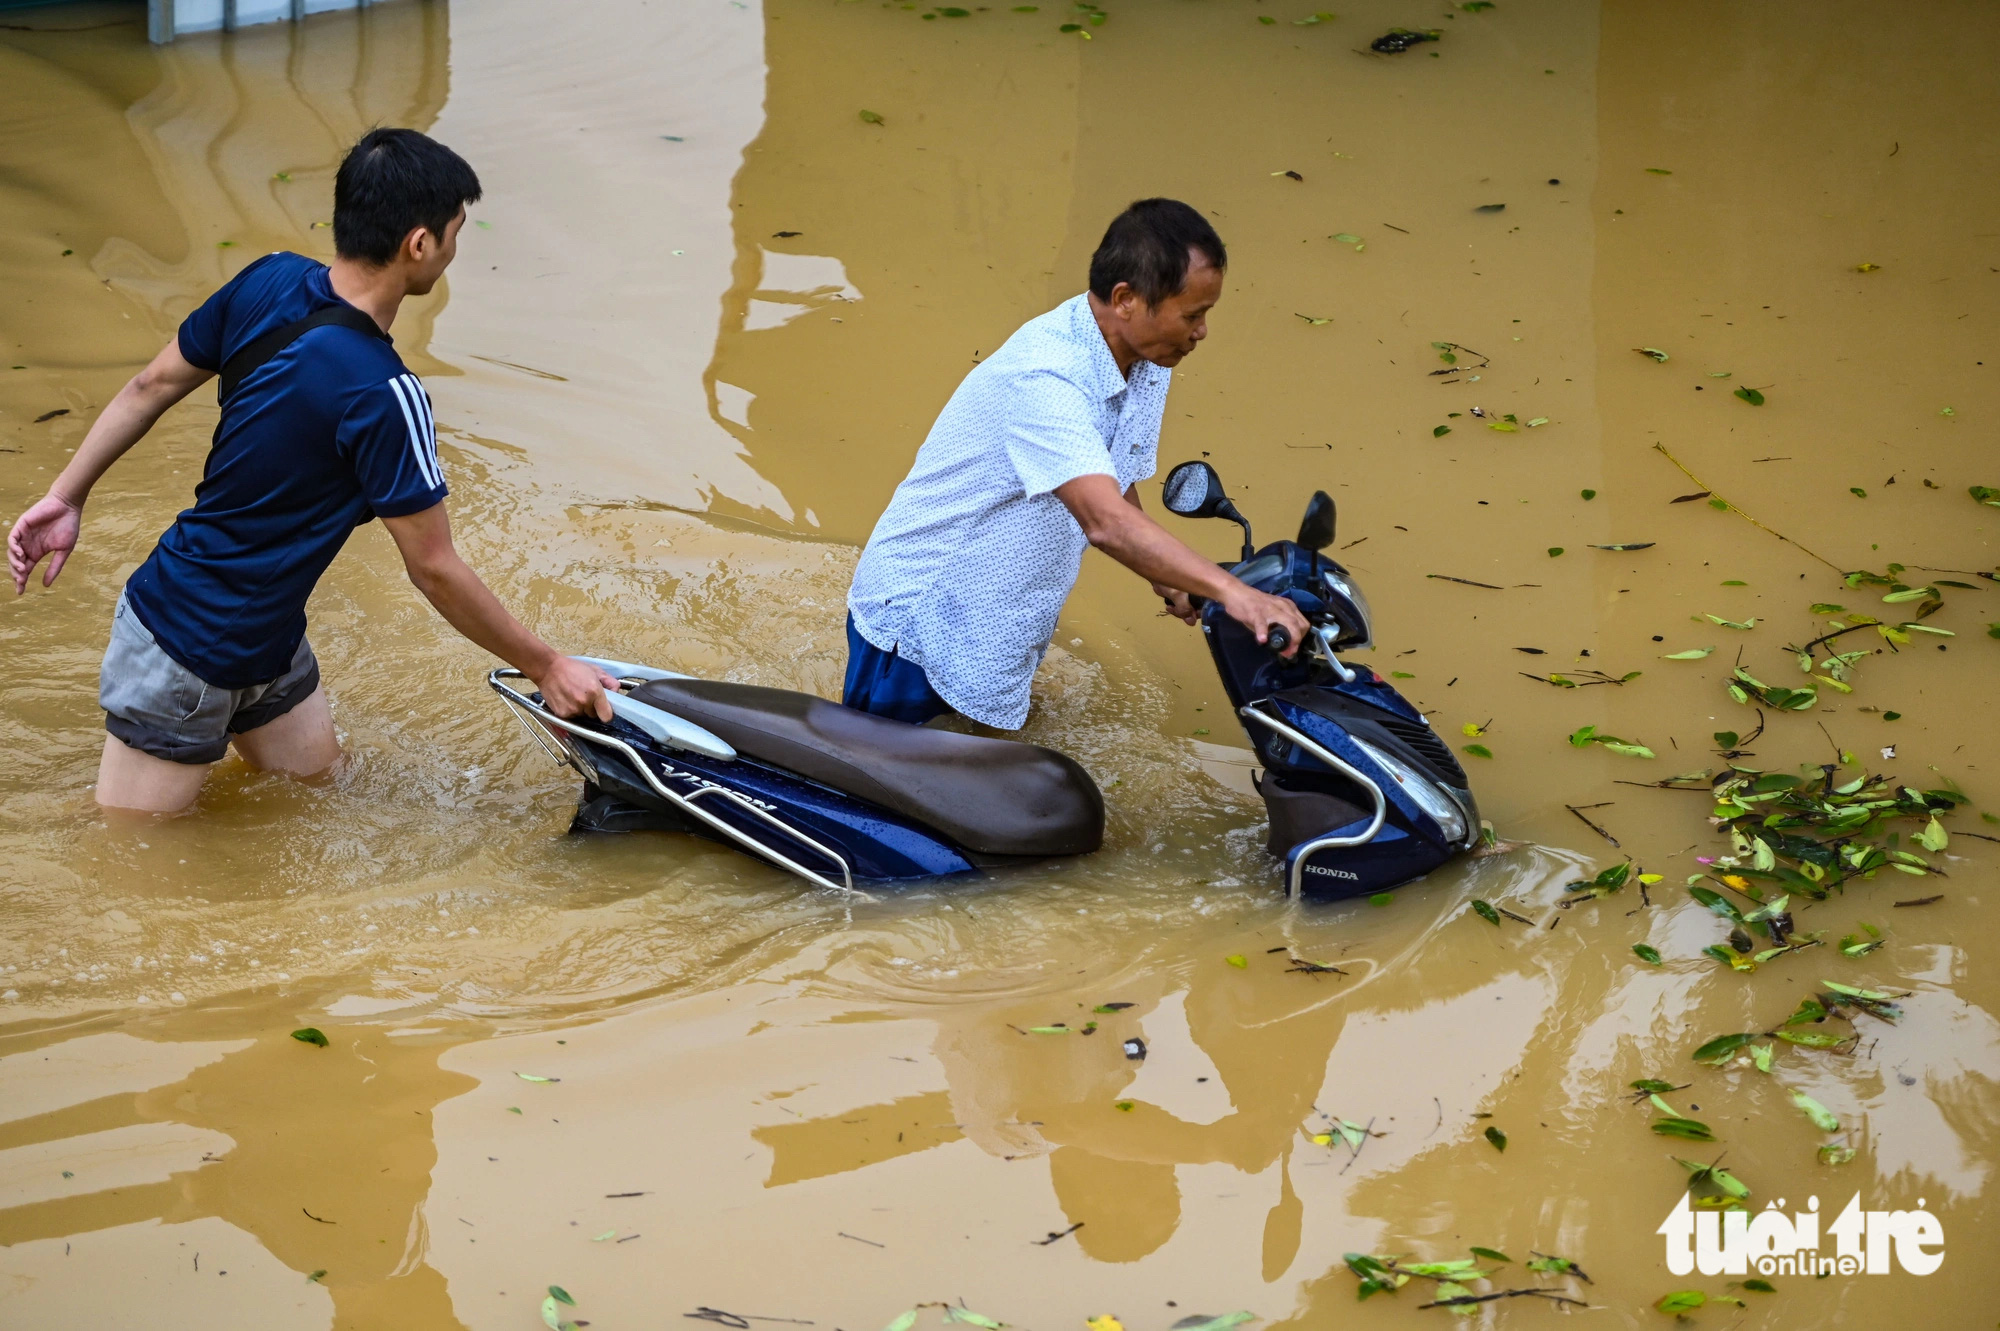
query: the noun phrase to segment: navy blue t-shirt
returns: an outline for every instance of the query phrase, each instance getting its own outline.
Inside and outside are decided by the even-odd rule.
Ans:
[[[303,334],[242,381],[222,412],[192,507],[180,514],[127,584],[128,604],[167,654],[213,686],[242,689],[283,675],[306,631],[306,599],[353,529],[373,519],[419,513],[446,498],[429,398],[387,341],[341,326],[321,326]],[[184,320],[178,336],[180,354],[192,365],[215,372],[256,337],[340,303],[325,264],[283,251],[257,259]]]

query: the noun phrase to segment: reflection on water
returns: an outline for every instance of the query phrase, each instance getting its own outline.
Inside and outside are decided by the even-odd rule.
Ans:
[[[322,787],[222,767],[194,817],[113,835],[92,808],[96,667],[115,592],[198,476],[214,407],[180,407],[92,499],[83,549],[56,589],[5,607],[0,796],[0,1321],[155,1325],[520,1327],[559,1282],[600,1325],[646,1324],[701,1305],[860,1327],[934,1297],[1035,1326],[1116,1310],[1135,1329],[1238,1306],[1298,1328],[1411,1316],[1412,1291],[1355,1308],[1343,1252],[1557,1251],[1582,1260],[1615,1325],[1645,1325],[1670,1287],[1653,1232],[1686,1178],[1626,1083],[1667,1077],[1761,1202],[1807,1195],[1938,1211],[1953,1255],[1991,1246],[1999,992],[1976,961],[1986,842],[1956,836],[1941,904],[1900,911],[1895,884],[1868,884],[1802,913],[1830,941],[1873,922],[1891,942],[1859,959],[1823,947],[1739,978],[1698,956],[1717,926],[1674,889],[1711,845],[1699,797],[1616,784],[1696,767],[1735,714],[1711,665],[1657,661],[1757,615],[1716,657],[1779,673],[1811,600],[1861,602],[1793,547],[1693,502],[1656,439],[1768,523],[1845,564],[1992,568],[1995,526],[1963,495],[1989,461],[1992,228],[1995,19],[1969,6],[1916,26],[1886,5],[1453,10],[1434,53],[1356,53],[1410,14],[1371,0],[1330,24],[1261,23],[1239,3],[1122,7],[1086,44],[1008,6],[930,22],[891,5],[616,5],[398,4],[148,49],[122,8],[55,7],[0,34],[4,274],[0,497],[10,514],[37,495],[108,396],[218,281],[270,247],[324,255],[330,175],[346,143],[378,120],[429,128],[471,158],[488,188],[445,291],[405,311],[397,345],[434,385],[462,546],[505,599],[552,641],[714,676],[833,693],[843,664],[842,600],[857,548],[956,380],[1020,322],[1074,293],[1104,218],[1138,194],[1181,193],[1214,214],[1234,260],[1212,338],[1177,376],[1162,460],[1209,455],[1268,537],[1320,486],[1340,499],[1343,552],[1380,614],[1378,657],[1446,733],[1488,721],[1481,807],[1521,849],[1460,864],[1385,904],[1285,909],[1240,766],[1245,750],[1198,642],[1093,559],[1040,680],[1028,737],[1077,755],[1108,791],[1108,846],[1095,857],[845,904],[726,850],[671,837],[565,838],[573,780],[525,742],[477,682],[486,663],[417,601],[380,531],[360,531],[310,610],[350,764]],[[1940,613],[1949,648],[1870,657],[1853,698],[1772,722],[1757,761],[1776,768],[1840,744],[1980,789],[1993,723],[1964,703],[1991,672],[1981,591]],[[1905,1020],[1844,1057],[1785,1051],[1771,1075],[1690,1065],[1685,1052],[1716,1032],[1770,1029],[1823,978],[1914,990]],[[1785,1283],[1750,1324],[1876,1326],[1919,1292],[1945,1325],[1970,1324],[1980,1295],[1961,1257],[1933,1277]],[[1625,853],[1666,876],[1652,896],[1559,908],[1564,883]],[[1855,1163],[1820,1167],[1788,1093],[1806,1090],[1854,1127]],[[1520,677],[1526,669],[1644,671],[1631,685],[1566,691]],[[1583,723],[1650,743],[1654,765],[1563,743]],[[1434,340],[1478,346],[1489,366],[1440,382]],[[1336,1119],[1366,1126],[1365,1146],[1315,1142]],[[1471,407],[1550,424],[1492,433]],[[1592,805],[1616,851],[1563,807]],[[1478,919],[1474,897],[1532,921]],[[1220,556],[1229,534],[1179,527]]]

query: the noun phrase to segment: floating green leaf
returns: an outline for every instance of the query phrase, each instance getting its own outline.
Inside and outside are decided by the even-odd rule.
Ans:
[[[1594,499],[1598,492],[1593,489],[1584,489],[1580,491],[1582,499],[1588,501]]]
[[[1713,646],[1689,650],[1665,655],[1662,659],[1673,660],[1696,660],[1703,659],[1710,655],[1717,649]]]
[[[1483,1134],[1486,1140],[1497,1150],[1504,1153],[1507,1145],[1507,1135],[1496,1126],[1487,1126]]]
[[[1504,1264],[1512,1263],[1513,1259],[1505,1254],[1492,1248],[1473,1246],[1469,1250],[1474,1257]]]
[[[1793,1103],[1821,1130],[1827,1132],[1839,1131],[1840,1123],[1838,1117],[1816,1100],[1802,1092],[1794,1092],[1792,1096]]]
[[[523,1081],[540,1084],[553,1084],[561,1079],[531,1074],[516,1072],[516,1076]]]
[[[1318,12],[1293,21],[1294,26],[1302,26],[1313,25],[1334,20],[1336,15],[1331,12]]]
[[[315,1027],[306,1027],[291,1032],[291,1038],[295,1040],[322,1048],[329,1047],[329,1040],[322,1031]]]
[[[1471,904],[1474,911],[1479,917],[1496,926],[1501,922],[1498,912],[1492,904],[1482,899],[1474,899]]]
[[[884,1331],[911,1331],[918,1319],[919,1314],[917,1309],[910,1309],[900,1314],[884,1327]]]
[[[956,1305],[946,1305],[945,1321],[949,1323],[960,1323],[979,1327],[986,1331],[1000,1331],[1002,1323],[984,1315]]]
[[[1650,944],[1640,943],[1632,946],[1632,952],[1643,961],[1656,966],[1663,964],[1660,952]]]
[[[1975,485],[1968,488],[1968,493],[1976,502],[1989,506],[2000,507],[2000,487],[1993,487],[1981,485]]]
[[[1670,1293],[1657,1300],[1654,1306],[1661,1312],[1677,1314],[1695,1310],[1705,1306],[1708,1297],[1701,1291],[1687,1290]]]
[[[1434,438],[1440,438],[1452,432],[1452,428],[1448,425],[1440,425],[1433,428],[1433,434]]]
[[[1393,892],[1382,892],[1371,895],[1368,899],[1371,906],[1380,907],[1385,907],[1391,904],[1394,899]]]
[[[1493,757],[1492,751],[1485,745],[1476,743],[1463,746],[1463,752],[1472,756],[1489,759]]]
[[[1649,1126],[1656,1134],[1690,1140],[1707,1142],[1715,1139],[1709,1126],[1700,1121],[1678,1116],[1670,1116],[1654,1120]]]
[[[1854,1147],[1829,1143],[1818,1147],[1817,1156],[1821,1163],[1837,1166],[1851,1162],[1857,1154]]]
[[[1547,551],[1548,557],[1558,557],[1564,553],[1564,547],[1548,547]]]
[[[1737,1052],[1757,1038],[1754,1033],[1739,1033],[1717,1037],[1698,1048],[1692,1055],[1693,1060],[1719,1066],[1729,1061]]]
[[[1231,954],[1225,958],[1226,962],[1231,966],[1240,969],[1247,968],[1248,964],[1246,957],[1241,954]]]
[[[863,109],[858,113],[861,120],[866,123],[877,125],[886,125],[885,118],[878,113],[870,110]]]
[[[1634,348],[1635,351],[1652,359],[1659,363],[1664,363],[1670,359],[1669,354],[1657,348],[1649,347]]]
[[[1758,1278],[1753,1278],[1742,1281],[1742,1288],[1749,1291],[1767,1293],[1775,1293],[1775,1287],[1768,1281]]]
[[[576,1306],[576,1301],[565,1289],[556,1285],[552,1285],[547,1288],[548,1295],[562,1304],[569,1306]]]
[[[1743,621],[1733,621],[1711,614],[1705,614],[1705,618],[1718,625],[1738,630],[1747,631],[1754,629],[1758,621],[1754,618]]]
[[[1136,1005],[1131,1002],[1120,1001],[1097,1004],[1092,1011],[1102,1014],[1120,1012],[1131,1008]]]
[[[1734,396],[1753,406],[1761,406],[1765,404],[1765,396],[1759,389],[1746,387],[1740,387],[1734,391]]]

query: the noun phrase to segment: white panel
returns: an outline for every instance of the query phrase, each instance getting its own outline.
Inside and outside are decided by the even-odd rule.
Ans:
[[[290,0],[237,0],[236,24],[238,28],[277,21],[289,21],[291,14]]]
[[[174,8],[175,34],[182,34],[217,30],[221,28],[223,19],[223,0],[176,0]]]

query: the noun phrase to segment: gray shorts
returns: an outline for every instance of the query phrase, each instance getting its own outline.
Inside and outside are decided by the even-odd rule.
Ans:
[[[226,754],[230,736],[254,730],[280,717],[309,697],[319,685],[320,671],[309,643],[302,639],[286,672],[276,680],[246,688],[226,689],[208,684],[162,651],[121,593],[100,675],[100,703],[106,713],[106,730],[125,745],[158,758],[186,764],[209,764]]]

